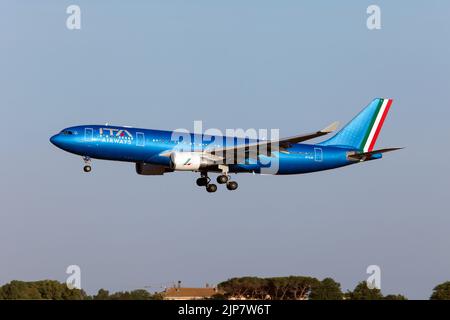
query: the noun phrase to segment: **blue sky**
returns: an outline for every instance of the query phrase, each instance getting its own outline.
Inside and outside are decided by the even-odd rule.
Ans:
[[[184,285],[199,286],[242,275],[279,276],[294,274],[336,278],[346,290],[367,277],[366,267],[373,264],[381,266],[383,293],[403,293],[412,298],[428,298],[434,285],[450,279],[448,192],[450,186],[448,138],[450,84],[449,3],[445,1],[348,1],[344,4],[314,1],[138,1],[8,1],[0,3],[0,112],[3,129],[0,174],[0,284],[16,279],[33,280],[48,278],[64,281],[66,266],[77,263],[82,269],[82,286],[91,294],[101,287],[113,290],[130,290],[150,285],[151,291],[160,289],[161,284],[182,280]],[[133,164],[95,161],[92,174],[83,174],[81,158],[57,150],[47,139],[62,128],[78,124],[107,123],[159,129],[192,128],[194,119],[211,128],[279,128],[282,137],[318,129],[337,119],[345,123],[376,96],[395,98],[377,147],[406,146],[402,151],[386,155],[383,160],[315,174],[282,177],[238,175],[239,192],[217,192],[214,196],[195,186],[195,173],[168,174],[162,177],[143,177],[135,174]],[[70,32],[65,25],[67,5],[75,3],[81,7],[82,30]],[[382,30],[370,31],[366,28],[366,6],[375,3],[382,9]]]

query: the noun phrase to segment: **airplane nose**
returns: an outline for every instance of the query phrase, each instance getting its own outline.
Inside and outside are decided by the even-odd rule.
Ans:
[[[55,135],[50,138],[50,142],[54,145],[58,147],[59,147],[61,141],[60,140],[60,136],[61,135],[57,134]]]

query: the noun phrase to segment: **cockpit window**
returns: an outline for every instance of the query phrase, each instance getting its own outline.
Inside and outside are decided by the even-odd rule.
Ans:
[[[61,133],[64,135],[72,135],[76,133],[70,130],[63,130]]]

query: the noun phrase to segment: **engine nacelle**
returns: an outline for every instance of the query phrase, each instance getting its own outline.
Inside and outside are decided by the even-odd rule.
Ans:
[[[147,163],[136,163],[136,172],[141,175],[162,175],[166,172],[171,171],[171,170],[165,167],[157,165],[155,165]]]
[[[208,161],[205,161],[201,154],[197,152],[173,152],[170,156],[171,163],[171,167],[173,170],[188,171],[195,171],[201,168],[208,166]]]

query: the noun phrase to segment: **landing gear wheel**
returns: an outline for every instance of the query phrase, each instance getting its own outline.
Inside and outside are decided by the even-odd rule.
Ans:
[[[208,184],[206,187],[207,192],[212,193],[216,192],[217,190],[217,185],[213,184]]]
[[[85,166],[83,168],[84,172],[89,173],[87,172],[91,172],[92,169],[90,163],[91,165],[91,161],[90,157],[86,156],[85,157],[84,155],[83,160],[85,164]]]
[[[229,181],[227,184],[227,189],[231,191],[236,190],[238,187],[238,183],[234,181]]]
[[[228,176],[224,175],[219,175],[217,178],[217,183],[222,184],[223,184],[227,183],[229,179]]]
[[[201,177],[196,180],[196,184],[201,187],[204,186],[206,186],[208,183],[208,178],[206,177]]]

